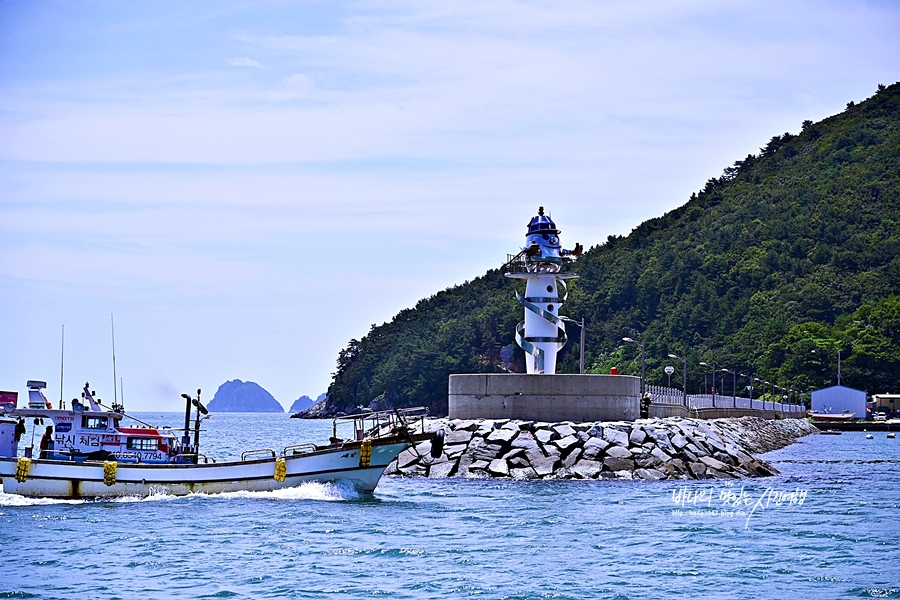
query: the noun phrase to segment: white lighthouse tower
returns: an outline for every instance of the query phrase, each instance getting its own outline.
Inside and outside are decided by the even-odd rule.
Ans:
[[[537,215],[530,220],[524,248],[506,264],[512,271],[505,274],[509,278],[526,280],[525,297],[516,290],[516,297],[525,309],[525,319],[516,327],[516,341],[526,354],[526,370],[528,374],[555,374],[557,354],[567,341],[564,324],[559,316],[559,309],[567,297],[566,280],[578,277],[575,273],[565,273],[561,271],[564,261],[582,253],[582,247],[578,243],[573,250],[562,250],[559,241],[559,231],[550,217],[545,215],[541,206]]]

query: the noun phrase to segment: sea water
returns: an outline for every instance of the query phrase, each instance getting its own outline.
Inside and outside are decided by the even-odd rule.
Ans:
[[[503,598],[785,598],[900,597],[900,443],[877,431],[871,441],[862,432],[831,436],[811,435],[786,448],[763,456],[782,472],[773,478],[726,482],[529,481],[383,478],[374,495],[362,495],[342,486],[311,484],[277,492],[116,499],[111,501],[35,500],[0,493],[0,598]],[[286,415],[217,414],[204,423],[203,452],[220,459],[239,457],[242,450],[324,440],[330,434],[331,422],[290,420]],[[142,414],[142,420],[176,427],[184,423],[178,414]]]

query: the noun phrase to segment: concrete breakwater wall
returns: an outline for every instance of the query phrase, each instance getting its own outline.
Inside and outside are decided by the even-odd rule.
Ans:
[[[672,417],[643,419],[632,422],[550,423],[509,420],[461,420],[439,419],[428,422],[430,430],[444,429],[445,441],[442,455],[436,459],[430,457],[431,441],[426,441],[406,450],[386,469],[386,474],[399,476],[484,478],[501,477],[520,479],[727,479],[768,476],[778,471],[753,455],[787,446],[798,438],[818,431],[809,421],[797,419],[771,421],[753,417],[708,420]]]

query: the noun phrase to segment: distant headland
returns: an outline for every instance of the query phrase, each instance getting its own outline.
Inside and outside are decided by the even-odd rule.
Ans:
[[[293,402],[288,412],[295,413],[309,409],[310,407],[326,398],[326,394],[322,393],[314,400],[305,394]]]

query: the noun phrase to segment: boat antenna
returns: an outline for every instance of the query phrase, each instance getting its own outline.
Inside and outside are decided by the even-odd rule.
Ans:
[[[119,411],[115,411],[115,407],[109,407],[104,404],[100,401],[97,401],[97,404],[102,407],[120,413],[123,417],[128,418],[139,423],[148,427],[155,428],[159,428],[151,423],[146,422],[131,415],[125,413],[124,410]]]
[[[112,345],[112,360],[114,380],[113,379],[114,399],[114,406],[118,405],[118,398],[116,382],[116,371],[115,348],[114,324],[113,315],[111,312],[111,323]]]
[[[61,359],[60,382],[60,393],[59,408],[60,410],[64,409],[63,392],[64,370],[64,323],[62,326],[61,353]]]

